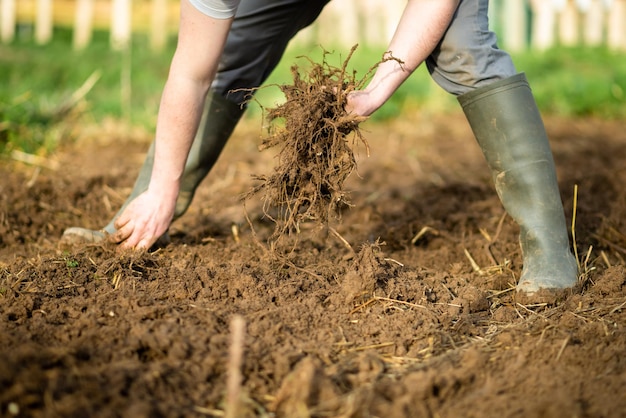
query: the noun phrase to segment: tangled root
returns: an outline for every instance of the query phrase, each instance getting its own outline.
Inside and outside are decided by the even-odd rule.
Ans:
[[[367,142],[359,130],[359,125],[365,118],[347,113],[344,107],[349,93],[362,87],[365,79],[357,80],[354,72],[347,74],[346,67],[357,46],[354,46],[340,68],[330,66],[326,60],[328,52],[324,51],[322,63],[315,63],[310,60],[311,68],[303,74],[297,65],[290,67],[294,84],[278,86],[286,97],[286,102],[267,111],[267,119],[270,125],[268,137],[263,140],[260,149],[263,150],[277,146],[281,147],[277,158],[278,164],[270,175],[254,176],[261,183],[246,195],[262,194],[264,213],[277,224],[270,240],[276,240],[284,235],[299,231],[301,222],[312,221],[325,226],[331,216],[339,218],[341,207],[350,205],[343,183],[357,167],[352,146],[360,141],[369,150]],[[350,142],[347,136],[354,133]]]

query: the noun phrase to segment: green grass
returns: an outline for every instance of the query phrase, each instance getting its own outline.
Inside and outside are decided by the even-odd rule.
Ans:
[[[59,130],[66,132],[62,125],[67,119],[59,120],[59,112],[88,78],[96,72],[100,74],[98,81],[87,94],[83,106],[71,112],[60,112],[74,116],[79,111],[84,122],[99,122],[111,118],[150,129],[154,129],[161,89],[167,76],[170,58],[175,45],[171,44],[166,52],[155,54],[150,51],[146,38],[137,37],[129,51],[119,52],[109,50],[108,33],[96,32],[91,46],[83,51],[73,51],[71,45],[71,33],[67,30],[56,30],[52,42],[45,46],[36,46],[30,39],[18,40],[10,45],[0,45],[0,109],[0,153],[16,148],[33,153],[46,151],[54,147],[68,135],[59,135]]]
[[[150,53],[145,37],[137,37],[129,51],[125,52],[110,51],[108,43],[108,34],[103,32],[95,32],[94,41],[88,49],[78,52],[71,50],[71,32],[64,30],[56,30],[52,42],[45,46],[36,46],[29,40],[19,41],[7,46],[0,46],[0,77],[8,82],[0,84],[0,99],[4,104],[14,97],[30,92],[35,102],[59,103],[73,93],[95,71],[101,71],[101,78],[87,96],[90,107],[90,111],[97,120],[105,117],[124,118],[137,124],[149,124],[157,107],[161,89],[167,76],[173,45],[166,52],[158,54]],[[124,101],[126,92],[122,89],[124,77],[130,72],[131,76],[131,103]]]
[[[531,83],[539,108],[546,113],[571,117],[582,116],[593,116],[611,119],[623,119],[626,115],[626,53],[613,52],[603,48],[558,48],[541,53],[526,53],[515,57],[518,68],[526,72]]]
[[[165,51],[157,54],[150,51],[148,40],[142,36],[136,36],[129,51],[117,52],[109,50],[108,33],[95,32],[92,45],[84,51],[76,52],[71,49],[71,31],[56,29],[52,43],[45,46],[36,46],[31,39],[18,39],[10,45],[0,45],[0,124],[0,153],[14,148],[34,153],[52,151],[65,136],[58,133],[67,131],[60,128],[72,116],[71,123],[76,123],[76,112],[62,112],[64,104],[95,71],[101,73],[98,81],[85,97],[86,108],[80,108],[80,123],[98,123],[109,118],[153,131],[162,88],[166,79],[175,44],[172,38]],[[624,118],[626,114],[626,54],[620,54],[601,48],[557,48],[543,53],[530,52],[515,55],[514,59],[519,70],[527,73],[540,109],[546,114],[557,114],[569,117],[592,116],[607,118]],[[436,85],[422,66],[372,118],[375,122],[418,111],[434,113],[459,110],[456,100]],[[282,100],[282,92],[273,85],[291,82],[290,68],[294,63],[306,70],[308,61],[300,56],[306,55],[318,63],[322,57],[322,48],[317,46],[291,45],[279,66],[256,96],[263,107],[271,107]],[[349,67],[360,78],[378,61],[383,51],[360,47],[352,57]],[[326,57],[330,65],[340,66],[350,50],[326,47],[332,54]],[[261,109],[253,102],[246,118],[261,119]]]

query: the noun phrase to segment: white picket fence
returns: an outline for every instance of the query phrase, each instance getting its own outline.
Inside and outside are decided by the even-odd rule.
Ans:
[[[52,39],[54,26],[73,27],[73,47],[79,49],[89,46],[94,28],[109,30],[112,49],[123,49],[128,45],[133,33],[141,31],[148,33],[153,49],[162,49],[170,36],[175,36],[179,0],[0,0],[0,42],[11,43],[21,27],[29,27],[36,43],[45,44]],[[573,46],[578,45],[600,46],[604,45],[615,50],[626,51],[626,0],[490,0],[490,21],[505,47],[513,52],[530,48],[541,50],[557,45]],[[407,0],[333,0],[325,9],[316,24],[304,31],[296,38],[295,42],[310,42],[323,45],[351,46],[357,43],[385,46],[388,42]]]
[[[91,42],[94,29],[109,30],[112,49],[124,49],[129,43],[133,33],[140,32],[148,32],[153,48],[158,50],[164,47],[169,36],[175,35],[178,19],[178,4],[180,0],[0,0],[0,43],[11,43],[25,26],[25,32],[32,32],[35,43],[46,44],[52,39],[54,26],[73,28],[73,46],[77,49],[85,48]]]
[[[490,23],[507,49],[514,51],[518,51],[530,48],[542,50],[558,45],[571,46],[581,45],[598,46],[604,45],[612,49],[626,51],[626,0],[490,0]],[[307,40],[319,41],[323,44],[335,41],[347,46],[360,42],[385,45],[391,37],[404,6],[406,0],[336,0],[331,2],[324,11],[319,23],[306,31]]]

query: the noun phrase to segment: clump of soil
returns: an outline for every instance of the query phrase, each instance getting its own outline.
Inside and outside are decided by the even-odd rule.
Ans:
[[[261,194],[264,214],[277,223],[271,241],[278,240],[281,236],[300,231],[300,223],[310,220],[324,226],[331,216],[339,217],[341,208],[350,205],[343,183],[356,168],[353,146],[359,141],[368,148],[367,142],[359,130],[359,125],[365,118],[347,112],[344,107],[349,93],[362,87],[366,78],[358,79],[356,73],[347,71],[347,65],[357,46],[354,46],[340,68],[330,65],[326,59],[328,53],[324,51],[322,63],[316,63],[309,59],[311,66],[306,72],[296,65],[290,67],[294,83],[279,86],[286,99],[284,103],[268,110],[267,119],[270,123],[269,136],[262,141],[261,150],[279,146],[278,163],[271,174],[255,176],[260,182],[248,195]]]

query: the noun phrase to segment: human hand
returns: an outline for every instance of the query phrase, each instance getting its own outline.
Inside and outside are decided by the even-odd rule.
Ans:
[[[349,114],[353,115],[366,117],[372,114],[379,106],[373,103],[372,96],[368,91],[364,90],[356,90],[351,92],[347,94],[345,109]]]
[[[172,221],[175,207],[176,199],[170,199],[149,190],[140,195],[131,202],[116,221],[114,225],[117,230],[113,235],[112,233],[110,240],[120,245],[120,248],[131,249],[149,249],[168,229]]]

